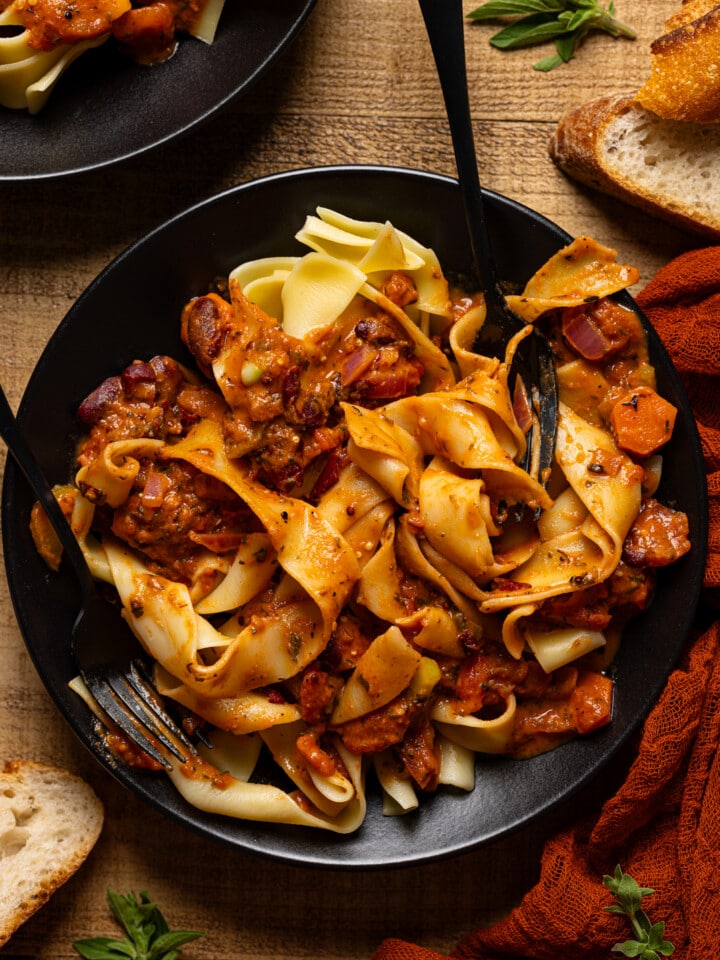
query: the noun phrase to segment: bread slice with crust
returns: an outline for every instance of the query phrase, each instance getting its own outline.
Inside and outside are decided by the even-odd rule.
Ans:
[[[28,760],[10,760],[0,772],[0,947],[81,866],[92,849],[101,831],[104,816],[102,804],[88,784],[65,770]]]
[[[665,33],[651,43],[651,74],[637,93],[638,102],[662,118],[704,123],[720,122],[720,4],[702,0],[690,0],[664,23]]]
[[[561,118],[550,143],[550,156],[562,170],[579,181],[621,199],[680,227],[713,239],[720,239],[720,191],[717,187],[717,172],[720,167],[720,124],[706,124],[664,119],[643,107],[631,93],[598,98],[583,104]]]

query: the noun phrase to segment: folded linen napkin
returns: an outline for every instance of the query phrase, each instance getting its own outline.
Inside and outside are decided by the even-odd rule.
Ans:
[[[591,960],[609,960],[613,945],[630,937],[626,919],[602,910],[614,900],[601,881],[618,863],[643,886],[656,891],[646,904],[652,922],[666,921],[665,937],[674,944],[676,960],[702,960],[717,955],[720,942],[720,524],[720,246],[687,252],[663,268],[636,299],[667,347],[685,386],[698,424],[707,473],[710,515],[708,550],[702,605],[696,628],[683,657],[645,723],[626,779],[596,817],[570,826],[548,841],[543,852],[539,881],[508,916],[490,928],[476,930],[456,946],[450,956],[464,960],[563,960],[570,956]],[[401,940],[388,939],[379,946],[372,960],[440,960],[441,954]]]

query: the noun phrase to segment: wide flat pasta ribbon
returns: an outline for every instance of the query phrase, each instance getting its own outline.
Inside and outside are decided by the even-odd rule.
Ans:
[[[481,576],[494,562],[491,537],[500,533],[492,517],[490,501],[482,477],[464,477],[444,458],[435,456],[423,472],[420,482],[418,511],[424,536],[433,547],[473,578]]]
[[[459,714],[448,700],[439,700],[432,709],[431,716],[439,731],[450,740],[472,751],[490,754],[502,754],[507,753],[513,730],[516,710],[516,700],[514,694],[510,694],[506,700],[503,712],[492,719],[484,719],[473,715]]]
[[[431,562],[421,548],[419,540],[409,528],[408,515],[404,514],[399,519],[396,535],[396,547],[398,559],[405,570],[419,577],[447,597],[468,623],[479,625],[482,619],[477,605],[468,600],[442,570],[441,566]]]
[[[320,514],[316,508],[304,501],[277,493],[252,480],[241,466],[226,456],[221,425],[214,421],[202,420],[192,428],[184,439],[165,448],[164,457],[185,459],[201,471],[223,482],[245,502],[259,519],[269,536],[280,565],[313,599],[321,610],[326,621],[333,623],[342,608],[358,575],[357,560],[354,553],[341,535]]]
[[[630,459],[619,451],[608,433],[584,421],[565,405],[560,403],[555,458],[573,490],[576,500],[583,505],[566,524],[552,529],[550,539],[541,540],[531,558],[509,575],[512,583],[490,592],[481,606],[482,612],[493,613],[517,605],[579,590],[605,580],[614,571],[621,556],[623,541],[638,512],[641,500],[641,474]],[[615,474],[597,474],[591,470],[598,450],[609,452],[621,465]]]
[[[366,714],[388,703],[408,687],[421,662],[421,654],[406,640],[399,627],[391,626],[383,633],[376,637],[358,660],[353,672],[345,683],[331,718],[333,724],[338,725]]]
[[[252,764],[237,760],[236,755],[256,750],[254,743],[248,743],[248,738],[229,737],[217,739],[212,751],[203,753],[206,763],[219,772],[230,771],[230,777],[223,779],[222,786],[215,785],[212,779],[184,774],[182,764],[174,764],[169,776],[179,793],[192,805],[206,812],[245,820],[300,825],[325,829],[341,834],[353,832],[363,823],[366,811],[364,772],[361,759],[346,752],[340,742],[337,747],[354,792],[354,796],[333,815],[326,814],[310,804],[300,791],[287,792],[272,784],[249,782],[245,779]],[[287,767],[285,759],[293,749],[297,735],[294,730],[281,745],[275,741],[271,730],[266,739],[275,747],[274,757],[281,767]]]
[[[454,397],[469,403],[478,405],[486,415],[500,444],[510,457],[516,460],[524,456],[526,445],[526,438],[515,417],[512,400],[507,384],[507,365],[501,364],[499,370],[492,375],[484,368],[475,369],[453,386],[451,391]]]
[[[350,545],[308,504],[272,492],[252,482],[243,471],[225,456],[220,424],[202,420],[183,441],[165,449],[165,456],[182,458],[231,487],[252,509],[264,525],[278,561],[288,575],[268,601],[262,617],[245,625],[240,617],[236,636],[220,633],[195,611],[187,587],[149,573],[129,552],[110,542],[105,548],[128,621],[149,652],[170,672],[204,697],[231,697],[296,674],[323,651],[337,618],[359,574],[357,559]],[[214,648],[217,659],[208,663],[199,654],[205,648]]]
[[[273,702],[267,694],[251,691],[235,697],[219,698],[203,697],[196,689],[192,689],[157,665],[154,674],[154,680],[157,691],[163,696],[168,696],[221,730],[240,736],[256,732],[278,724],[294,723],[300,719],[300,712],[297,704]]]
[[[424,468],[423,450],[415,438],[406,430],[387,417],[382,410],[375,410],[345,403],[341,405],[350,434],[348,452],[352,460],[390,494],[399,505],[409,507],[417,500],[421,475]]]
[[[324,207],[317,207],[317,216],[308,216],[296,238],[311,249],[324,252],[356,264],[377,285],[379,278],[392,271],[400,270],[410,273],[418,291],[417,310],[448,318],[452,315],[448,286],[438,259],[434,252],[387,222],[361,221],[343,215]]]
[[[517,464],[502,445],[482,404],[470,401],[466,397],[465,390],[462,386],[458,392],[454,389],[405,398],[386,405],[383,410],[384,415],[402,427],[417,439],[425,456],[440,455],[462,469],[481,470],[486,487],[508,503],[525,503],[532,507],[548,508],[553,503],[544,487]]]
[[[474,346],[478,334],[486,318],[486,306],[483,295],[479,295],[476,302],[461,316],[455,321],[450,330],[449,341],[454,357],[461,375],[464,378],[480,370],[490,377],[495,378],[503,362],[497,357],[486,357],[476,352]]]
[[[639,271],[634,267],[618,264],[616,260],[617,252],[586,236],[580,236],[559,251],[544,264],[528,282],[521,294],[505,297],[509,308],[526,322],[533,322],[548,309],[569,307],[587,303],[590,299],[606,297],[635,283],[639,278]]]
[[[164,441],[145,438],[132,438],[106,443],[98,457],[78,471],[75,478],[77,484],[81,491],[92,487],[100,501],[111,507],[118,507],[127,499],[140,469],[140,458],[156,457],[164,447]]]
[[[229,567],[217,586],[195,603],[196,611],[205,616],[231,611],[243,606],[263,591],[269,584],[278,566],[277,556],[266,533],[254,532],[244,536]]]
[[[353,777],[347,775],[337,764],[333,770],[325,774],[307,762],[300,756],[296,745],[299,738],[310,731],[310,727],[301,720],[294,724],[266,729],[260,735],[263,741],[270,750],[277,765],[299,789],[307,800],[323,815],[335,819],[358,798],[358,792]],[[338,738],[334,737],[333,745],[337,750],[341,744]],[[355,758],[353,766],[357,768],[359,762]]]

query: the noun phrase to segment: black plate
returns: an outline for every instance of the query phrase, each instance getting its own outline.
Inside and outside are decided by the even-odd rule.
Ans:
[[[43,109],[33,117],[25,111],[0,108],[0,179],[14,180],[53,177],[100,167],[136,155],[190,130],[240,95],[267,70],[298,32],[317,0],[227,0],[212,46],[191,38],[183,38],[173,58],[152,68],[140,67],[121,55],[109,43],[83,54],[65,73]]]
[[[120,371],[129,361],[162,352],[189,361],[179,337],[179,312],[188,298],[203,292],[213,278],[249,258],[305,251],[292,238],[307,213],[324,204],[354,217],[391,221],[435,249],[446,268],[469,269],[460,192],[454,180],[430,174],[386,168],[327,168],[283,174],[237,187],[181,214],[120,255],[79,298],[50,340],[29,383],[19,411],[22,427],[52,481],[63,481],[72,476],[77,404],[105,377]],[[476,789],[468,795],[444,791],[424,800],[418,812],[398,818],[383,818],[377,793],[370,796],[368,819],[357,833],[344,837],[313,829],[263,825],[206,815],[185,804],[165,776],[139,774],[121,766],[105,765],[124,785],[191,828],[232,845],[285,860],[337,867],[370,867],[424,861],[470,849],[525,824],[587,784],[628,739],[654,702],[685,641],[701,587],[706,533],[706,498],[703,462],[696,430],[681,384],[654,331],[647,330],[661,390],[680,409],[676,431],[666,451],[661,495],[688,513],[695,547],[662,577],[655,603],[627,632],[615,666],[617,686],[612,724],[594,735],[530,760],[479,759]],[[77,734],[92,749],[87,709],[65,686],[74,673],[67,639],[76,610],[77,594],[69,574],[51,575],[36,554],[26,527],[32,498],[13,462],[8,462],[3,488],[2,518],[7,572],[17,617],[35,666],[58,707]],[[501,278],[521,283],[570,238],[561,229],[515,202],[488,192],[487,201]]]

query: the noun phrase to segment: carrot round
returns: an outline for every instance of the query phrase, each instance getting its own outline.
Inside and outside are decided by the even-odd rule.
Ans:
[[[649,456],[670,439],[673,430],[677,412],[676,408],[650,388],[645,386],[639,386],[620,397],[612,409],[610,417],[612,429],[617,445],[631,455],[645,457]]]

